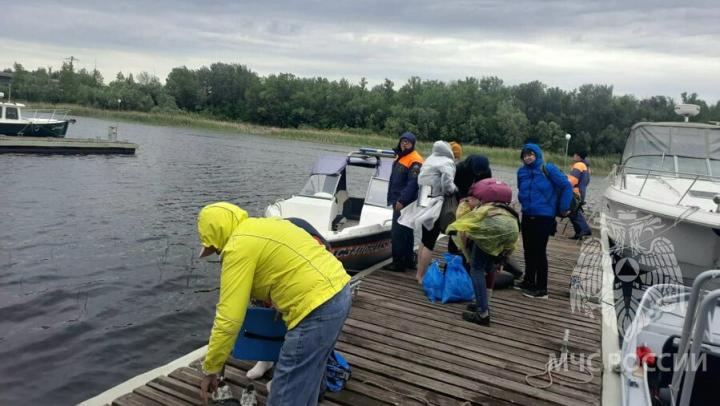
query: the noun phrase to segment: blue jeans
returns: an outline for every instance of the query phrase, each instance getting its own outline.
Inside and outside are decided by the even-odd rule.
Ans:
[[[575,215],[568,216],[573,226],[576,235],[591,235],[591,230],[585,219],[582,211],[578,210]]]
[[[483,313],[489,309],[488,301],[486,281],[485,277],[486,273],[493,272],[494,264],[494,257],[486,253],[473,244],[471,250],[471,254],[472,260],[469,274],[472,281],[476,300],[477,312]]]
[[[274,406],[316,405],[325,373],[328,358],[334,348],[350,309],[351,305],[350,287],[346,285],[341,291],[307,315],[296,327],[286,333],[285,340],[274,370],[271,391],[267,400],[267,406]]]
[[[394,264],[404,265],[409,268],[414,267],[414,230],[399,224],[397,220],[400,216],[400,211],[393,210],[392,224],[391,229],[392,255]]]

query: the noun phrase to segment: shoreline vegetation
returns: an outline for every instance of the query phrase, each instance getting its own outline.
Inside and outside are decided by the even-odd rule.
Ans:
[[[72,115],[104,119],[110,119],[152,125],[182,127],[204,129],[239,135],[251,135],[355,147],[369,147],[391,149],[398,143],[396,138],[367,131],[360,131],[317,129],[309,127],[291,128],[283,128],[210,118],[197,113],[179,112],[160,112],[118,111],[94,108],[70,104],[58,104],[34,103],[28,108],[38,108],[69,109]],[[475,153],[487,156],[492,164],[510,167],[520,166],[519,149],[515,148],[493,147],[463,143],[463,156]],[[619,155],[593,156],[589,156],[594,174],[604,176],[610,172],[613,165],[619,161]],[[567,173],[568,168],[563,168],[563,152],[543,150],[545,160],[555,164]],[[417,148],[424,157],[430,156],[433,142],[418,140]],[[571,157],[567,158],[567,164],[571,164]]]
[[[320,77],[301,77],[291,73],[260,74],[241,64],[217,62],[196,68],[174,67],[164,80],[145,71],[137,74],[119,72],[108,84],[99,71],[76,67],[71,56],[59,68],[41,67],[31,71],[17,63],[2,72],[0,84],[7,83],[8,97],[34,104],[71,105],[77,114],[162,125],[195,127],[221,131],[352,146],[393,147],[400,133],[411,130],[417,137],[419,151],[428,156],[433,141],[441,139],[461,142],[467,154],[480,153],[488,156],[493,164],[519,167],[519,150],[528,139],[538,143],[546,154],[546,161],[557,164],[567,173],[571,154],[586,150],[594,173],[601,175],[610,171],[622,152],[631,128],[637,122],[681,121],[674,110],[678,102],[701,106],[696,122],[720,121],[720,101],[708,104],[695,93],[682,92],[678,101],[663,95],[639,98],[631,94],[615,95],[613,85],[587,83],[569,91],[537,81],[508,85],[498,76],[485,76],[443,81],[412,76],[405,83],[396,85],[390,78],[372,85],[363,77],[356,84],[344,78],[336,80]]]

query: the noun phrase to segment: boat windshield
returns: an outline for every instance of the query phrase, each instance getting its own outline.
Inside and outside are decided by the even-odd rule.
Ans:
[[[654,174],[660,175],[665,174],[682,177],[699,175],[701,176],[720,177],[720,160],[708,158],[702,158],[667,155],[643,155],[630,157],[625,163],[626,173],[635,173],[646,174],[650,171]]]
[[[624,333],[623,344],[623,354],[635,354],[635,348],[648,338],[642,336],[643,331],[651,324],[664,327],[666,331],[673,331],[677,333],[681,331],[691,289],[685,286],[677,284],[658,284],[648,288],[642,298],[632,323]],[[632,373],[631,369],[623,368],[626,375]]]
[[[376,177],[371,179],[371,180],[368,186],[365,202],[366,205],[371,205],[381,207],[387,207],[388,180]]]
[[[300,192],[300,195],[304,196],[328,199],[332,199],[336,191],[340,175],[335,175],[315,174],[310,176],[310,177]]]

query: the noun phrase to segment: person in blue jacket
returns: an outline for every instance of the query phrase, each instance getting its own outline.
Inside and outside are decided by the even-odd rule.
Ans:
[[[406,268],[414,269],[415,265],[413,248],[414,244],[414,230],[398,223],[400,212],[403,208],[417,199],[418,191],[417,178],[424,160],[421,155],[415,150],[416,138],[412,132],[406,132],[401,135],[395,151],[397,157],[394,161],[388,187],[387,204],[393,208],[393,213],[391,233],[393,265],[391,269],[400,272],[404,272]]]
[[[547,244],[550,236],[555,234],[557,224],[555,218],[558,213],[565,215],[569,214],[573,191],[570,183],[564,173],[553,164],[545,164],[540,146],[532,143],[524,144],[521,154],[522,165],[517,173],[518,196],[522,213],[521,230],[523,243],[525,264],[525,273],[522,281],[516,287],[522,290],[525,296],[536,298],[547,298],[548,263],[547,258]]]

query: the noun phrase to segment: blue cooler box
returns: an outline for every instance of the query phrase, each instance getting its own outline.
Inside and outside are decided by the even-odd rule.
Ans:
[[[284,341],[284,337],[287,330],[284,322],[277,311],[271,308],[252,307],[247,310],[244,322],[239,333],[232,352],[232,356],[237,359],[256,361],[278,361],[280,351]]]

